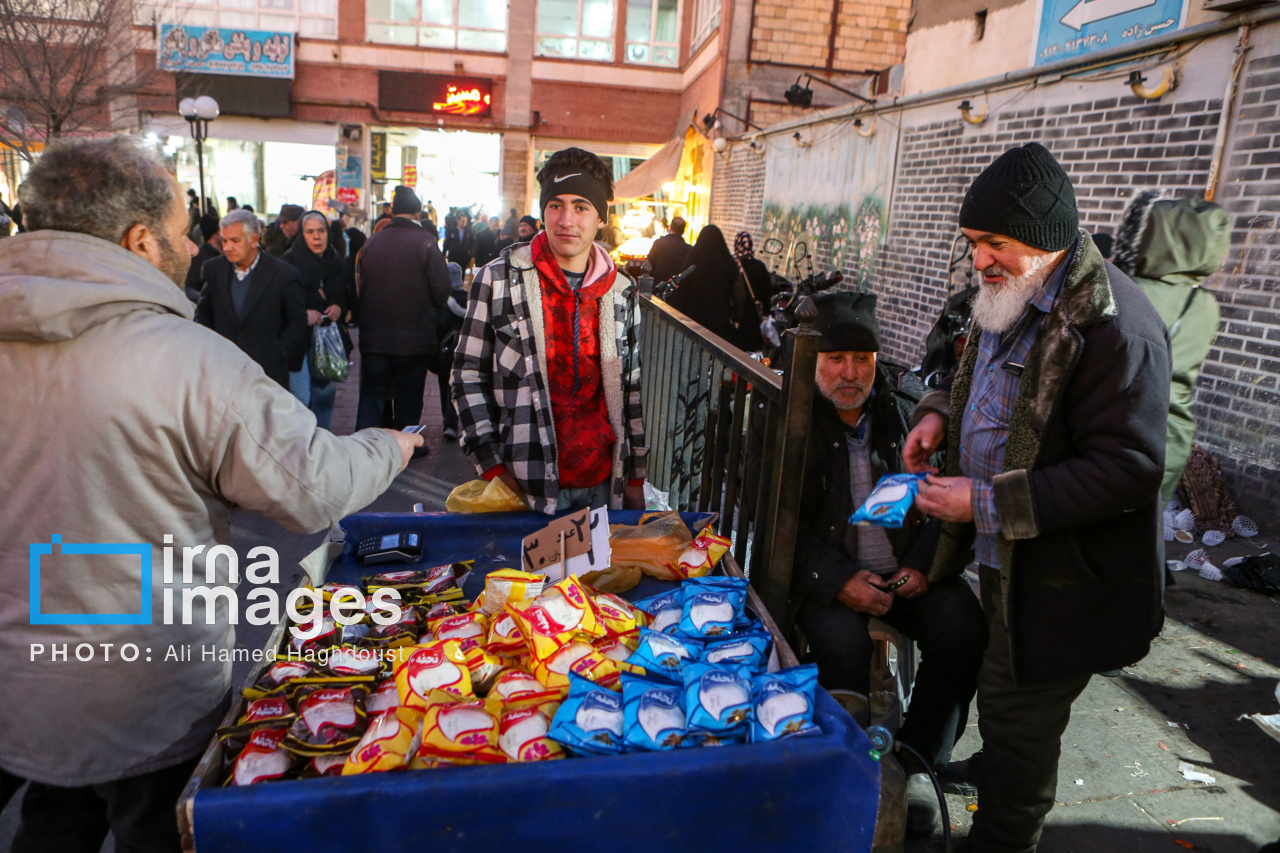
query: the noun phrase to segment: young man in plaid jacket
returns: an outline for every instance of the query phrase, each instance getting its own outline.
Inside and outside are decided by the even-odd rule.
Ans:
[[[554,154],[538,174],[545,230],[505,251],[476,275],[454,361],[452,391],[462,431],[461,445],[485,480],[500,477],[535,510],[551,514],[586,506],[643,509],[646,447],[640,399],[639,310],[636,286],[593,241],[607,218],[613,191],[611,172],[596,155],[571,147]]]

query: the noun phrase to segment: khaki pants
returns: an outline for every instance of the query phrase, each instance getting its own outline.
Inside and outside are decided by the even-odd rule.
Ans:
[[[1045,818],[1055,802],[1061,736],[1069,722],[1071,705],[1088,683],[1088,677],[1021,686],[1014,683],[1009,639],[1002,604],[1001,571],[985,566],[980,567],[981,597],[989,628],[989,641],[978,678],[977,704],[983,749],[979,783],[979,806],[969,840],[981,853],[1035,853]]]

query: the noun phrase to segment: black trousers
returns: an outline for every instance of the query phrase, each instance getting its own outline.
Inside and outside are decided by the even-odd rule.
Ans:
[[[12,853],[98,853],[109,831],[113,834],[117,853],[179,853],[181,848],[175,810],[179,796],[198,761],[198,757],[169,768],[102,784],[79,787],[59,787],[31,781],[21,803],[21,821],[12,846]],[[8,799],[24,780],[0,770],[0,798]]]
[[[925,594],[914,599],[896,598],[890,610],[880,619],[916,642],[921,656],[910,705],[898,737],[937,766],[945,765],[966,724],[987,639],[987,626],[978,600],[963,579],[955,578],[930,585]],[[819,681],[826,689],[849,689],[868,695],[873,644],[868,632],[869,614],[857,612],[838,601],[828,605],[805,600],[796,616],[810,647],[809,658],[819,666]]]
[[[362,353],[360,361],[360,388],[356,424],[356,430],[374,427],[387,427],[399,429],[419,423],[422,412],[426,378],[433,359],[431,355],[411,356]],[[386,400],[392,400],[394,407],[392,423],[384,423],[384,410]]]

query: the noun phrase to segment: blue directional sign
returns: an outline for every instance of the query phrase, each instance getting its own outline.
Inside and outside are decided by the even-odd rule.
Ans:
[[[1042,64],[1131,43],[1179,28],[1184,24],[1186,0],[1039,0],[1039,29],[1034,64]]]

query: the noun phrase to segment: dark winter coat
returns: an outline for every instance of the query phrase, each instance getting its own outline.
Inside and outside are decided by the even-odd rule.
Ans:
[[[997,542],[1014,677],[1021,684],[1044,683],[1119,668],[1142,659],[1162,625],[1163,553],[1160,487],[1164,462],[1165,426],[1170,376],[1168,334],[1156,311],[1137,285],[1105,260],[1083,230],[1054,308],[1044,318],[1020,379],[1021,398],[1012,412],[1002,473],[993,478],[994,494],[1002,529]],[[968,405],[981,332],[976,322],[950,391],[935,391],[922,401],[916,412],[936,411],[948,418],[946,475],[960,476],[961,417],[948,417]],[[930,581],[958,575],[972,558],[975,527],[972,523],[943,523]]]
[[[474,235],[474,266],[482,267],[497,257],[496,245],[499,235],[493,228],[487,227],[484,230]]]
[[[393,355],[433,355],[438,348],[437,324],[440,312],[446,312],[451,286],[445,259],[432,236],[415,220],[397,217],[365,243],[357,262],[360,314],[360,352]]]
[[[348,305],[349,284],[347,277],[345,258],[328,245],[324,253],[318,256],[311,251],[304,240],[298,240],[281,259],[295,268],[304,291],[306,309],[322,313],[332,305],[337,305],[344,316]]]
[[[296,268],[261,251],[252,275],[243,321],[237,318],[231,293],[231,284],[234,279],[233,264],[224,256],[211,259],[204,265],[202,277],[206,283],[195,311],[195,320],[232,341],[261,366],[268,376],[287,388],[289,370],[299,368],[309,340],[305,309],[305,299]]]
[[[292,241],[282,232],[279,222],[275,222],[264,228],[259,245],[261,250],[274,257],[281,257],[290,248]]]
[[[459,230],[456,224],[446,229],[443,250],[447,261],[457,263],[465,270],[472,266],[475,255],[475,236],[470,228],[464,229],[463,235],[459,237]]]
[[[668,234],[654,241],[647,259],[651,269],[651,275],[655,283],[666,281],[685,269],[687,265],[685,261],[692,247],[680,236]]]

